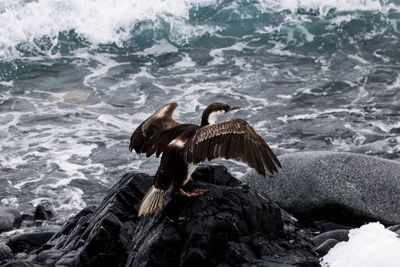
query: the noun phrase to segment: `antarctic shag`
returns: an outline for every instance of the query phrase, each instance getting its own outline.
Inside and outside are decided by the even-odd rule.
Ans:
[[[273,174],[278,172],[278,168],[281,164],[270,148],[260,135],[245,121],[241,119],[234,119],[217,123],[218,115],[240,108],[236,106],[232,106],[222,103],[213,103],[204,110],[200,126],[192,124],[183,124],[176,121],[171,117],[178,104],[170,103],[163,106],[138,126],[131,136],[129,150],[135,150],[138,154],[143,153],[148,157],[154,154],[158,157],[162,154],[160,165],[155,176],[154,183],[142,200],[139,211],[139,216],[144,216],[152,214],[163,206],[165,192],[172,186],[172,191],[187,197],[192,197],[204,194],[208,190],[198,189],[191,192],[185,192],[182,188],[189,180],[197,165],[204,161],[218,158],[233,159],[244,162],[258,173],[265,176],[267,171]]]

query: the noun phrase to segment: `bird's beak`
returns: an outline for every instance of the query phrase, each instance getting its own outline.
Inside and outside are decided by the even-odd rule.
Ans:
[[[236,105],[234,106],[230,106],[227,111],[230,111],[240,109],[240,106]]]

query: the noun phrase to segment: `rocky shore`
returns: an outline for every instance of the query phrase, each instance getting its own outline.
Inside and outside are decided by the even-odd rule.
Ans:
[[[170,196],[164,209],[153,216],[140,219],[137,215],[137,209],[142,198],[152,183],[153,177],[143,173],[127,173],[112,187],[98,206],[88,206],[66,222],[61,228],[47,228],[41,231],[13,235],[10,239],[0,245],[0,266],[16,267],[73,266],[124,266],[128,267],[145,266],[288,266],[319,266],[321,257],[338,243],[349,239],[349,230],[367,222],[379,220],[395,232],[399,230],[396,210],[392,209],[391,202],[381,203],[386,197],[377,198],[378,193],[400,193],[395,181],[388,187],[382,186],[391,179],[379,176],[377,172],[367,171],[371,163],[372,168],[384,167],[383,175],[398,175],[399,163],[354,154],[325,152],[329,154],[311,154],[301,153],[280,157],[284,170],[278,176],[263,178],[250,174],[244,177],[244,182],[237,180],[222,166],[199,167],[193,175],[194,181],[187,185],[187,189],[198,188],[208,188],[208,192],[201,197],[189,199],[176,195]],[[2,231],[18,228],[22,221],[47,221],[54,216],[51,211],[39,206],[30,218],[24,218],[17,211],[7,208],[0,209],[0,227]],[[362,199],[357,201],[357,197],[349,198],[347,194],[354,194],[355,191]],[[375,201],[369,200],[368,196],[374,197]]]

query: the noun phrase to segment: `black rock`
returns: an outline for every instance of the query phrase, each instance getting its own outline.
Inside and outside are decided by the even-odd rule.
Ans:
[[[0,207],[0,232],[6,231],[11,229],[16,226],[17,226],[21,223],[22,219],[21,213],[18,211],[14,209],[6,207]]]
[[[326,232],[336,230],[349,230],[353,228],[354,227],[344,225],[331,222],[327,221],[314,221],[313,225],[317,227],[321,232]]]
[[[398,225],[389,226],[387,229],[392,231],[399,235],[400,235],[400,224],[396,224]]]
[[[400,163],[396,161],[358,154],[318,151],[309,151],[290,154],[279,157],[283,167],[280,173],[268,179],[264,179],[252,173],[244,177],[243,180],[258,191],[269,196],[276,203],[299,218],[305,220],[309,219],[316,220],[326,220],[348,225],[358,226],[371,221],[379,221],[386,224],[393,224],[400,223],[400,210],[398,206],[400,199]]]
[[[315,250],[318,254],[323,255],[327,254],[331,248],[332,249],[338,242],[339,244],[339,241],[335,239],[327,239],[315,248]]]
[[[36,232],[32,233],[26,233],[14,236],[6,243],[10,247],[14,254],[19,253],[23,253],[21,252],[28,253],[39,248],[47,242],[55,233],[55,232]]]
[[[62,230],[36,252],[33,263],[43,266],[108,266],[220,266],[237,266],[248,264],[278,263],[287,266],[316,266],[318,260],[312,251],[313,245],[310,238],[295,225],[295,219],[282,210],[268,199],[246,186],[229,174],[224,167],[200,167],[193,175],[195,182],[188,184],[185,189],[200,188],[207,188],[209,191],[201,197],[189,199],[176,195],[167,200],[165,208],[152,216],[141,219],[137,217],[138,207],[145,193],[152,184],[154,177],[141,173],[132,173],[124,175],[110,190],[98,207],[89,207],[83,210],[65,224]]]
[[[349,235],[349,230],[342,229],[340,230],[335,230],[323,233],[312,238],[312,240],[317,247],[327,240],[332,239],[339,241],[337,242],[348,241],[349,239],[348,233]]]
[[[200,188],[207,188],[209,192],[197,198],[184,198],[179,195],[167,196],[165,208],[152,216],[141,219],[137,217],[138,207],[144,195],[152,184],[154,177],[141,173],[132,173],[124,175],[110,190],[98,207],[89,207],[83,210],[65,224],[62,230],[55,235],[49,242],[36,251],[32,262],[41,266],[96,266],[131,267],[143,266],[241,266],[247,264],[251,266],[274,266],[265,264],[270,263],[276,266],[318,266],[318,260],[313,251],[314,247],[309,236],[295,225],[295,219],[282,210],[267,198],[260,195],[248,186],[244,186],[221,166],[199,168],[193,175],[195,181],[187,185],[185,189]]]
[[[12,261],[6,264],[1,266],[2,267],[41,267],[43,266],[36,265],[28,261],[24,261],[16,260],[17,261]]]
[[[54,213],[52,210],[45,207],[41,204],[40,204],[36,207],[35,211],[33,220],[34,218],[35,222],[37,220],[49,220],[53,218],[54,217]]]
[[[84,209],[66,223],[60,232],[59,232],[45,245],[37,251],[37,255],[33,261],[34,263],[47,266],[57,265],[68,266],[124,266],[128,255],[128,248],[132,233],[135,229],[136,225],[139,220],[137,216],[137,207],[144,195],[144,191],[150,187],[153,178],[146,174],[138,173],[131,173],[123,176],[110,190],[98,207],[90,206]]]

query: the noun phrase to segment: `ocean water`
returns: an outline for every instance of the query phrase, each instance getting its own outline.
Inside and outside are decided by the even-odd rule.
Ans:
[[[173,0],[118,0],[2,0],[0,4],[0,175],[0,204],[16,207],[25,211],[40,203],[53,206],[61,221],[88,204],[96,204],[120,175],[128,171],[139,170],[153,174],[158,166],[158,159],[138,156],[128,150],[129,138],[135,127],[161,105],[173,101],[180,103],[175,115],[178,121],[199,123],[202,109],[212,102],[217,101],[240,105],[242,109],[227,116],[244,118],[250,122],[279,155],[302,150],[350,151],[394,159],[400,159],[400,1],[356,0]],[[247,166],[230,161],[223,163],[239,177],[248,170]]]

